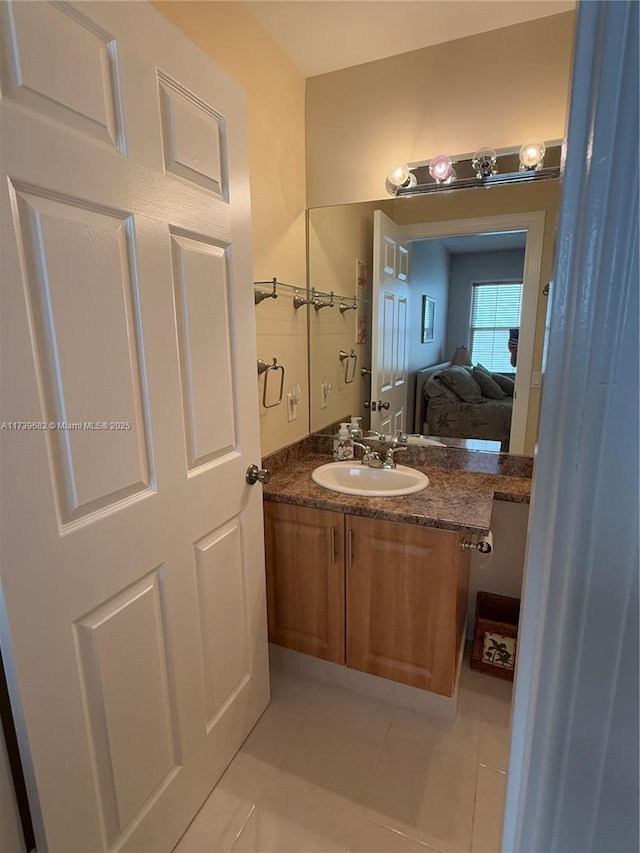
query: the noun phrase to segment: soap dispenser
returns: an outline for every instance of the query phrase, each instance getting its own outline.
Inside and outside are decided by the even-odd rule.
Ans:
[[[361,423],[362,418],[353,416],[351,418],[350,431],[350,435],[353,440],[360,440],[363,436],[363,432],[361,427]]]
[[[336,442],[334,442],[334,459],[337,461],[345,461],[353,458],[353,441],[350,435],[349,424],[346,422],[341,423]]]

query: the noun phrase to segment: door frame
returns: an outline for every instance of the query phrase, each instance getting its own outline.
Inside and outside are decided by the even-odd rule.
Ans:
[[[420,240],[501,232],[527,231],[523,277],[523,294],[518,351],[518,367],[516,374],[509,452],[524,455],[526,448],[526,434],[529,415],[533,368],[534,340],[538,316],[538,304],[542,286],[540,280],[544,239],[545,211],[532,211],[519,213],[433,222],[426,222],[404,226],[413,242]]]

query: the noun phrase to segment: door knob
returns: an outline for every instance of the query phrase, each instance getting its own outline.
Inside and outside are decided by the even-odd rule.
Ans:
[[[252,485],[259,481],[266,485],[271,480],[271,474],[269,469],[259,469],[257,465],[250,465],[246,473],[246,480],[248,484]]]
[[[381,410],[387,410],[390,408],[390,404],[387,400],[386,402],[378,401],[378,409]]]

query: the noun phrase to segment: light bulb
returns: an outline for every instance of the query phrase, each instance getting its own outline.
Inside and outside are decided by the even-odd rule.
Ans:
[[[397,163],[392,166],[388,172],[387,179],[392,186],[397,188],[411,185],[411,179],[414,178],[414,186],[415,184],[415,176],[411,173],[407,164],[405,163]]]
[[[432,178],[438,183],[448,183],[456,177],[451,158],[447,155],[439,155],[431,159],[429,166],[429,172]]]
[[[472,162],[472,166],[478,178],[484,178],[489,177],[497,172],[497,154],[495,150],[490,148],[485,147],[480,149],[473,155]]]
[[[521,147],[519,152],[520,166],[520,170],[532,170],[539,169],[542,165],[546,150],[544,142],[535,139],[526,141]]]

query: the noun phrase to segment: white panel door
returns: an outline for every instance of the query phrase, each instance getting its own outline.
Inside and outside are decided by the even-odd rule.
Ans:
[[[407,339],[411,244],[406,232],[381,211],[374,211],[374,248],[372,313],[374,318],[372,340],[371,429],[386,434],[406,429],[407,379]]]
[[[259,456],[246,137],[242,91],[146,3],[16,3],[0,5],[1,60],[2,348],[1,400],[2,526],[0,632],[40,850],[61,851],[170,851],[269,701],[260,487],[246,485],[245,471]]]

